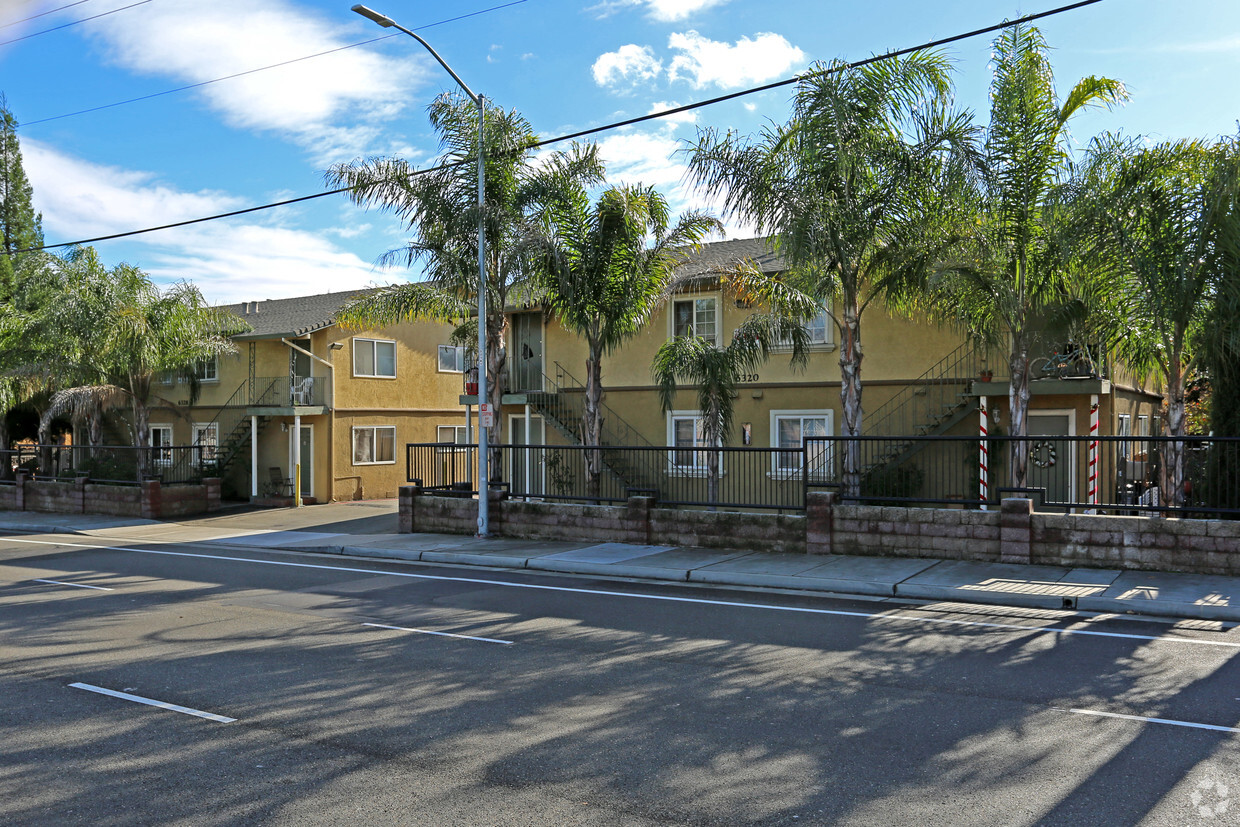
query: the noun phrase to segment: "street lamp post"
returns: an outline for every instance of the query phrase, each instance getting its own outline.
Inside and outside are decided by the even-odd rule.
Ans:
[[[484,97],[473,92],[433,48],[418,34],[400,25],[390,18],[359,4],[351,7],[353,11],[386,28],[394,27],[420,42],[457,83],[469,98],[477,105],[479,125],[478,138],[478,265],[479,275],[477,316],[478,320],[478,381],[477,392],[480,408],[478,435],[478,513],[477,522],[478,536],[485,537],[489,535],[489,486],[488,427],[484,425],[481,412],[487,401],[487,376],[486,291],[485,232],[483,211],[484,201],[484,132],[485,118]],[[491,416],[498,415],[499,411],[492,411]]]

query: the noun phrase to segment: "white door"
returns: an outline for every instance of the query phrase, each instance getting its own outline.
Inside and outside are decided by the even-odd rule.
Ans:
[[[511,455],[511,491],[514,496],[540,497],[545,494],[545,482],[544,451],[535,449],[525,449],[515,448]],[[514,446],[532,445],[539,446],[545,445],[545,425],[541,417],[531,416],[529,422],[529,435],[526,434],[526,420],[524,416],[511,415],[509,426],[510,443]]]
[[[1066,410],[1030,413],[1028,419],[1028,432],[1031,437],[1044,436],[1048,439],[1031,439],[1027,479],[1027,488],[1045,488],[1045,501],[1049,503],[1075,502],[1075,465],[1077,445],[1069,441],[1050,438],[1075,435],[1075,412]]]

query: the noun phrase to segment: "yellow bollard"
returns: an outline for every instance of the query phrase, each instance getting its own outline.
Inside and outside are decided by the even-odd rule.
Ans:
[[[301,507],[302,505],[301,483],[300,474],[300,463],[295,465],[294,484],[294,507]]]

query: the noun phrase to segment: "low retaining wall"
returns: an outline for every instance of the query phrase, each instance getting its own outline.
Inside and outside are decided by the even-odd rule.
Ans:
[[[50,513],[82,513],[160,519],[192,515],[219,510],[221,506],[221,479],[208,477],[200,484],[163,486],[158,480],[143,481],[140,485],[129,486],[92,483],[85,477],[70,481],[35,481],[24,471],[18,471],[16,483],[0,485],[0,510],[45,512]]]
[[[839,504],[832,492],[810,492],[805,516],[658,509],[648,497],[632,497],[624,507],[493,500],[489,513],[490,529],[494,535],[534,539],[591,541],[705,547],[731,550],[911,557],[1058,566],[1153,570],[1240,576],[1240,521],[1199,520],[1036,513],[1029,499],[1005,499],[999,511],[913,508]],[[475,533],[478,503],[474,499],[426,496],[418,486],[404,486],[399,493],[400,532]]]

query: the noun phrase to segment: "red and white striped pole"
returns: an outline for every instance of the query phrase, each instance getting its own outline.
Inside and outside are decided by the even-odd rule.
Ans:
[[[1087,501],[1090,505],[1095,507],[1099,504],[1098,489],[1098,464],[1099,444],[1098,440],[1099,418],[1098,395],[1091,395],[1091,403],[1089,428],[1090,440],[1088,450],[1088,478]],[[1086,513],[1096,513],[1096,508],[1089,508]]]
[[[988,494],[988,448],[987,444],[988,428],[988,400],[986,396],[979,396],[979,497],[982,510],[987,510]]]

